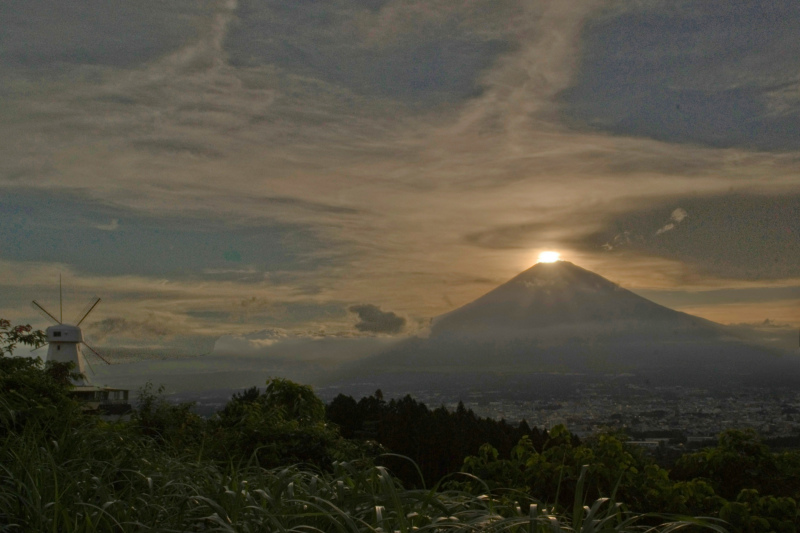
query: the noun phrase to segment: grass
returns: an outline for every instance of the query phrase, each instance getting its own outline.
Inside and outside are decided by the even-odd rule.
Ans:
[[[604,498],[585,506],[577,501],[570,520],[536,504],[524,509],[506,494],[472,494],[457,490],[428,489],[405,490],[387,469],[362,462],[336,462],[331,473],[297,465],[268,470],[249,463],[221,465],[192,456],[176,454],[123,426],[102,426],[91,420],[75,428],[66,423],[59,431],[30,422],[20,431],[1,434],[0,458],[0,531],[71,532],[191,532],[361,532],[388,533],[478,531],[525,533],[579,532],[584,533],[651,531],[668,532],[691,526],[694,520],[664,521],[652,527],[653,516],[625,514],[622,506]]]

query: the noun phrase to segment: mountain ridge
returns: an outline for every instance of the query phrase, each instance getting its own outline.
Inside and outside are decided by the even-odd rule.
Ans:
[[[539,263],[473,301],[433,320],[429,336],[407,339],[379,353],[347,366],[340,376],[344,381],[369,376],[379,382],[391,375],[513,374],[517,375],[551,373],[602,377],[623,375],[636,376],[648,382],[717,385],[722,383],[747,382],[750,378],[768,381],[772,377],[800,377],[800,360],[796,357],[778,357],[774,351],[751,345],[737,338],[732,329],[714,322],[665,307],[627,290],[599,275],[566,261]]]
[[[654,319],[680,319],[692,324],[719,325],[707,320],[673,310],[642,297],[597,274],[566,261],[558,261],[551,263],[539,263],[475,300],[435,319],[431,331],[432,335],[440,334],[448,330],[468,329],[502,321],[508,330],[508,325],[538,327],[613,319],[640,319],[644,316]]]

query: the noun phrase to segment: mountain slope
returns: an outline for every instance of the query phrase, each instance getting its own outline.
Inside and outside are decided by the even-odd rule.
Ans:
[[[626,290],[598,275],[565,261],[554,263],[540,263],[474,301],[434,320],[429,337],[410,339],[348,368],[349,377],[395,374],[468,373],[522,374],[553,373],[601,376],[631,374],[664,383],[709,383],[800,376],[800,366],[796,357],[780,357],[766,349],[749,345],[734,336],[728,327],[664,307]]]
[[[603,277],[565,261],[552,263],[539,263],[478,299],[435,320],[432,329],[432,336],[452,334],[474,334],[478,332],[502,333],[515,336],[546,333],[542,329],[561,328],[573,329],[578,325],[591,325],[604,328],[619,322],[643,325],[648,322],[656,326],[666,325],[697,329],[704,328],[716,329],[717,324],[663,307],[622,288]]]

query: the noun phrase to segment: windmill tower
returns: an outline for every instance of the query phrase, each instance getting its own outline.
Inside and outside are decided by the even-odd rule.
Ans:
[[[46,328],[46,333],[48,344],[47,361],[55,361],[65,363],[73,363],[75,371],[79,373],[80,377],[72,381],[75,386],[87,386],[91,385],[85,371],[86,360],[81,349],[81,345],[85,346],[95,355],[109,365],[110,363],[86,343],[83,337],[80,325],[99,303],[101,298],[96,298],[85,310],[79,320],[73,325],[63,323],[63,301],[61,295],[61,283],[59,283],[59,320],[34,299],[31,304],[56,324]]]

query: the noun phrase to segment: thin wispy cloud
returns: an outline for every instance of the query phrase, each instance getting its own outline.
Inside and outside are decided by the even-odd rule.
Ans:
[[[683,208],[677,208],[671,213],[670,218],[671,222],[669,222],[655,232],[657,236],[668,231],[672,230],[686,218],[688,214]]]
[[[107,224],[100,224],[93,226],[96,228],[105,231],[116,231],[119,227],[119,219],[113,219]]]

